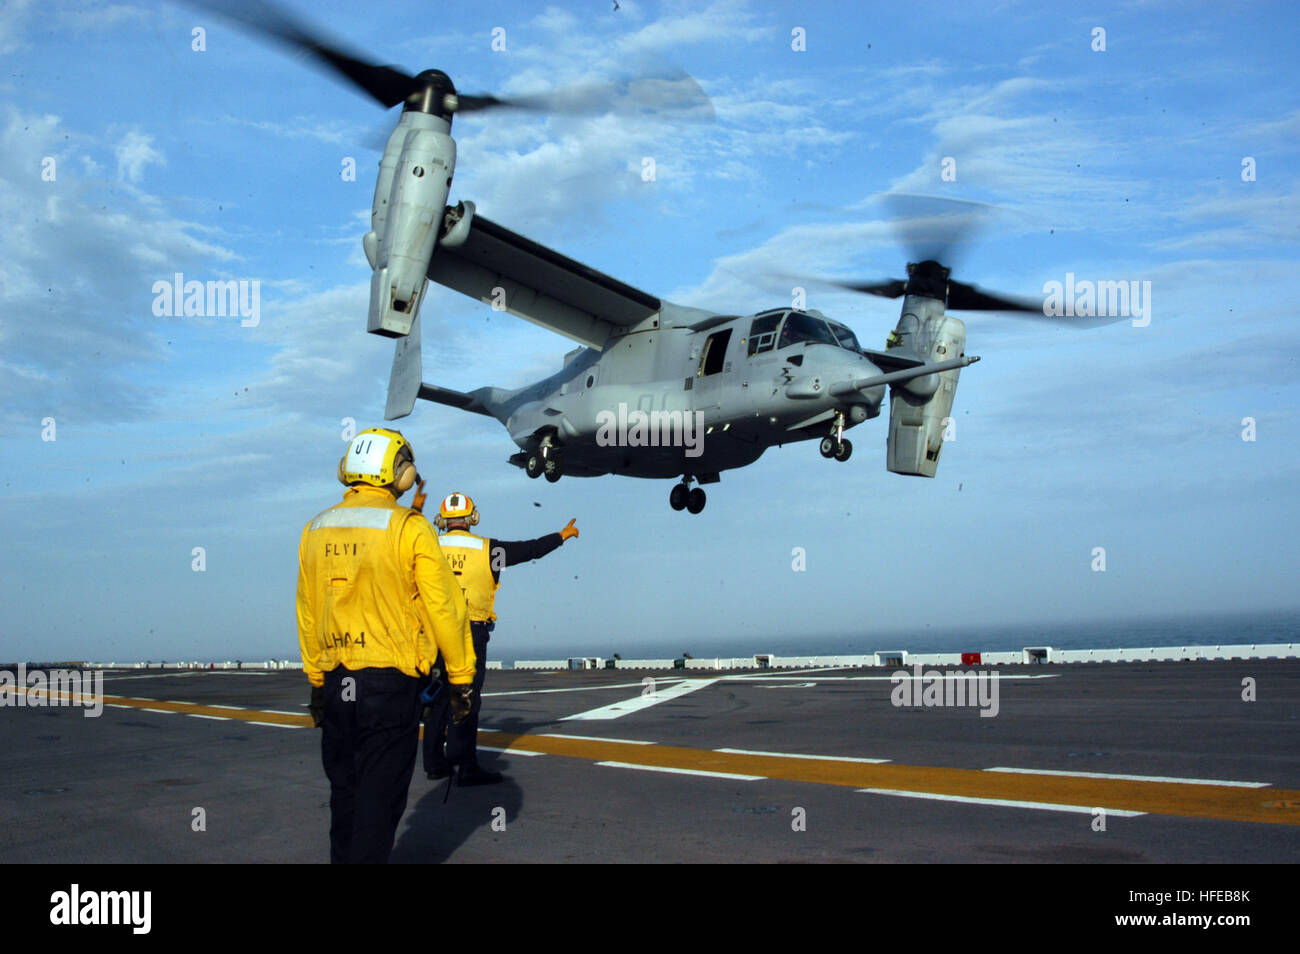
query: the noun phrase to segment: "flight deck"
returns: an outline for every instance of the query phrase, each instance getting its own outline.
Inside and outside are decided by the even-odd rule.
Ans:
[[[426,779],[418,764],[393,854],[394,862],[1287,862],[1300,856],[1300,659],[1296,659],[1000,666],[995,702],[958,671],[923,690],[915,670],[904,680],[882,667],[769,670],[491,670],[485,688],[480,759],[508,776],[503,784],[465,789]],[[300,670],[106,670],[98,718],[75,706],[9,705],[0,714],[0,858],[7,862],[327,862],[330,791],[321,766],[319,738],[306,713],[307,684]],[[955,681],[971,687],[962,704],[952,704]]]

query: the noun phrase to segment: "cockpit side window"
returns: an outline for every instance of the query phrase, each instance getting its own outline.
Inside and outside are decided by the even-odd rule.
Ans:
[[[830,328],[841,346],[851,351],[860,352],[861,348],[855,334],[847,327],[834,322],[828,322]]]
[[[824,343],[838,346],[837,340],[831,333],[825,322],[809,315],[797,312],[790,312],[780,333],[777,345],[778,350],[802,342]]]
[[[781,311],[774,314],[764,315],[755,318],[751,325],[748,343],[748,352],[750,356],[770,350],[775,346],[776,332],[782,316]]]

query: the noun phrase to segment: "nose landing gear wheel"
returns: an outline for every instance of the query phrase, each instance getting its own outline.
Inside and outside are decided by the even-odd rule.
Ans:
[[[833,453],[836,460],[843,462],[848,460],[852,452],[852,446],[851,442],[843,439],[835,449]]]
[[[543,467],[543,461],[534,454],[527,459],[525,470],[528,477],[534,479],[542,475]]]
[[[562,469],[558,461],[553,458],[548,457],[545,462],[544,469],[546,480],[553,483],[558,481],[562,475]]]
[[[705,492],[701,488],[697,487],[690,490],[688,496],[686,506],[690,513],[694,514],[698,514],[704,509],[707,499]]]
[[[835,440],[830,437],[823,437],[819,444],[819,450],[822,456],[828,459],[835,456],[837,446]]]
[[[686,508],[689,494],[689,488],[684,484],[679,483],[673,487],[670,493],[669,503],[673,510],[680,511]]]

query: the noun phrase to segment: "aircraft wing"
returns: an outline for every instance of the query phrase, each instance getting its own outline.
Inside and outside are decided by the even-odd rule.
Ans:
[[[661,309],[661,300],[567,257],[475,214],[462,241],[441,243],[430,260],[429,279],[488,304],[502,303],[504,310],[592,348],[602,349],[613,330],[634,326]]]

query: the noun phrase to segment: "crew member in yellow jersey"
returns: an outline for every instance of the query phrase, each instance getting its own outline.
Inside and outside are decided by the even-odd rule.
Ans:
[[[411,447],[398,431],[372,428],[355,436],[339,464],[338,477],[348,488],[341,503],[320,513],[305,527],[300,541],[297,616],[303,666],[312,687],[311,711],[317,725],[322,727],[322,761],[331,786],[330,856],[332,862],[387,862],[406,803],[417,750],[421,688],[441,655],[453,721],[469,714],[475,665],[466,603],[426,517],[396,502],[418,479]]]
[[[444,532],[439,538],[441,549],[467,600],[476,663],[470,712],[466,719],[457,723],[440,693],[426,713],[423,752],[424,768],[429,779],[445,778],[455,765],[459,785],[484,785],[502,781],[502,774],[480,768],[477,758],[476,739],[489,636],[495,625],[494,601],[502,568],[544,557],[578,534],[574,519],[560,531],[529,541],[503,541],[477,536],[469,531],[479,523],[479,512],[473,501],[464,493],[453,493],[443,500],[434,522]]]

